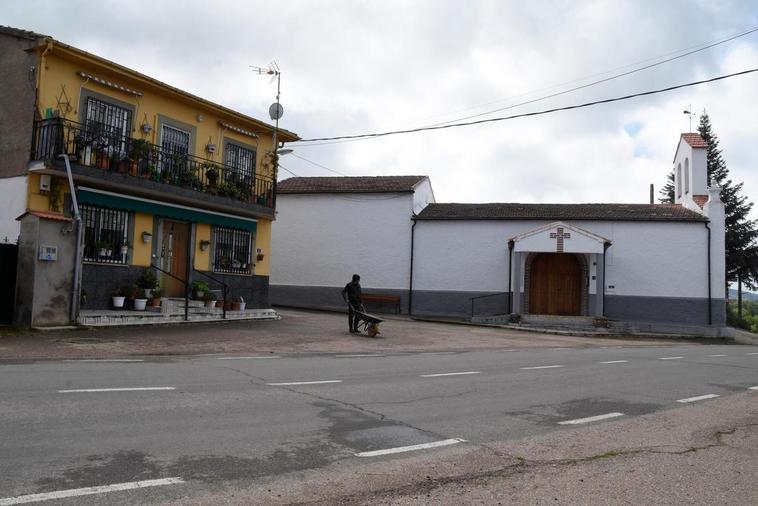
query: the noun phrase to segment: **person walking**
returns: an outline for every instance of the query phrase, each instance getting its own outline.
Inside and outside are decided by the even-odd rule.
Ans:
[[[363,308],[360,280],[360,276],[357,274],[352,275],[352,281],[345,286],[341,293],[343,298],[348,305],[348,311],[349,333],[359,333],[358,326],[359,320],[355,312],[357,310],[362,310]]]

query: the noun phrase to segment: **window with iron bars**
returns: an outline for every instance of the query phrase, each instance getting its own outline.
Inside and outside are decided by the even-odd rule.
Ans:
[[[250,274],[252,271],[252,263],[251,258],[253,237],[251,232],[234,228],[214,227],[214,253],[213,268],[214,272],[237,274]]]
[[[237,184],[242,193],[247,195],[251,192],[255,173],[256,151],[231,143],[226,143],[225,148],[225,165],[234,169],[233,173],[228,175],[232,180],[229,182]]]
[[[131,127],[131,112],[127,109],[106,102],[92,97],[87,97],[86,110],[85,128],[87,132],[92,138],[91,140],[105,146],[109,146],[113,149],[122,152],[125,150],[125,138],[130,137]]]
[[[124,211],[87,205],[80,205],[80,209],[84,231],[83,261],[113,264],[127,264],[128,242],[129,212]]]

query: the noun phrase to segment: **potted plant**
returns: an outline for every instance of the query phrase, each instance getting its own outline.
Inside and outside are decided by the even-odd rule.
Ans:
[[[209,290],[209,286],[207,282],[200,280],[192,281],[192,285],[194,293],[194,298],[197,300],[203,300],[204,294]]]
[[[152,270],[148,268],[145,268],[140,275],[136,283],[137,287],[143,290],[145,298],[149,298],[151,294],[154,289],[158,288],[158,281],[156,276]]]
[[[98,251],[99,257],[110,257],[112,254],[112,244],[107,241],[99,241],[94,245]]]
[[[240,296],[235,298],[232,302],[231,309],[234,310],[245,310],[246,306],[246,302],[242,296]]]
[[[129,248],[129,244],[127,243],[125,243],[120,246],[120,253],[122,257],[125,257],[128,253]]]
[[[123,308],[126,297],[123,288],[119,287],[112,292],[112,304],[114,308]]]
[[[203,299],[205,303],[205,307],[211,308],[215,307],[217,302],[217,298],[215,294],[210,291],[208,291],[204,293]]]
[[[101,169],[108,170],[110,167],[110,160],[113,155],[113,148],[110,146],[106,146],[99,150],[97,158],[97,167]]]
[[[201,167],[205,172],[205,176],[208,186],[215,187],[218,181],[219,170],[216,164],[212,162],[204,162]]]
[[[152,147],[150,143],[143,139],[135,139],[130,143],[128,156],[131,162],[130,170],[133,175],[138,175],[138,172],[144,172],[138,170],[138,167],[145,162],[144,161],[148,160],[152,151]]]
[[[164,295],[164,291],[160,288],[156,288],[151,291],[152,301],[152,307],[157,308],[161,306],[161,299]]]

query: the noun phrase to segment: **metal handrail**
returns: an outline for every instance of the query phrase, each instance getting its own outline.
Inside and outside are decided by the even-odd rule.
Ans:
[[[250,171],[242,171],[237,167],[185,153],[176,153],[142,139],[131,138],[100,124],[83,124],[60,118],[52,118],[35,122],[33,143],[31,153],[31,160],[51,159],[60,153],[67,154],[79,164],[138,178],[147,179],[204,193],[275,209],[275,180],[272,176],[258,173],[254,164]]]
[[[184,308],[185,312],[184,316],[184,320],[188,322],[188,303],[189,299],[188,286],[189,286],[187,281],[151,263],[151,267],[183,283],[185,287]]]
[[[474,316],[474,304],[475,300],[498,296],[508,295],[511,293],[509,292],[496,292],[498,293],[493,293],[491,294],[478,296],[469,298],[469,299],[471,306],[471,318],[475,317]],[[509,310],[510,312],[510,307]]]
[[[228,285],[222,281],[202,271],[193,268],[193,272],[197,273],[213,281],[222,285],[223,292],[223,296],[222,313],[223,319],[226,319],[227,292]]]

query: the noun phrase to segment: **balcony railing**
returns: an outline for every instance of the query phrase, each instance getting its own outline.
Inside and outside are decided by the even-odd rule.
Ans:
[[[77,164],[145,179],[244,202],[257,204],[271,208],[275,208],[275,182],[273,178],[187,154],[172,152],[141,139],[135,139],[121,135],[104,125],[96,124],[86,125],[58,118],[36,121],[31,157],[35,160],[53,159],[63,153],[68,154]]]

